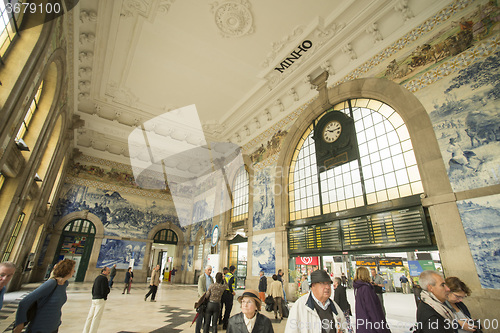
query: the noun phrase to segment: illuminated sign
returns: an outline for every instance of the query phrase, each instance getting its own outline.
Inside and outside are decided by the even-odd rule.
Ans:
[[[379,259],[378,261],[380,266],[403,266],[403,263],[401,259]]]
[[[357,259],[356,261],[356,265],[359,266],[377,266],[377,259],[373,258],[368,258],[364,259]]]

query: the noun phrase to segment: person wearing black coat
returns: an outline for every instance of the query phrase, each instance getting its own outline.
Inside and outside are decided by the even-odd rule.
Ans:
[[[352,315],[351,311],[351,307],[348,301],[346,293],[346,288],[342,284],[341,278],[337,277],[333,280],[334,292],[334,302],[337,303],[343,312],[346,319],[347,325],[347,329],[346,331],[350,333],[354,331],[350,324],[350,316]]]
[[[271,321],[269,318],[259,313],[261,306],[261,301],[258,296],[258,292],[254,290],[245,290],[238,300],[241,304],[242,312],[239,313],[233,316],[229,319],[226,333],[274,333]],[[247,324],[253,328],[249,331]]]
[[[264,275],[264,271],[260,271],[260,278],[258,288],[259,293],[259,297],[262,302],[265,302],[265,298],[266,298],[265,294],[267,290],[267,279]]]

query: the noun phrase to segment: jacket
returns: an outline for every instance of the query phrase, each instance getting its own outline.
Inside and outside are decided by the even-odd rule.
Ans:
[[[258,291],[261,292],[266,292],[267,290],[267,277],[263,275],[259,280]]]
[[[391,332],[388,325],[379,299],[375,292],[372,284],[361,280],[355,280],[353,284],[355,291],[355,304],[356,326],[356,333],[370,333],[374,332],[381,333],[389,333]]]
[[[240,312],[229,319],[226,333],[274,333],[274,331],[270,319],[263,315],[257,312],[256,316],[257,316],[255,324],[253,328],[252,332],[248,332],[248,330],[246,326],[243,318],[244,314]]]
[[[198,296],[200,297],[207,291],[206,284],[206,276],[204,271],[200,276],[198,280]],[[211,283],[213,284],[214,282],[213,278],[210,276]]]
[[[283,292],[283,288],[282,285],[280,281],[276,280],[271,283],[269,287],[269,296],[270,294],[273,298],[278,297],[284,298]]]
[[[334,300],[344,312],[350,310],[350,305],[347,299],[346,291],[345,287],[339,284],[335,289],[334,294]]]
[[[124,283],[126,284],[130,283],[133,279],[133,272],[128,272],[127,270],[125,277]]]
[[[110,290],[107,277],[106,276],[101,274],[102,275],[97,276],[94,282],[92,289],[92,299],[102,299],[107,300],[107,297],[110,292]]]
[[[421,301],[418,305],[417,310],[417,324],[419,329],[422,329],[417,332],[424,333],[453,333],[454,329],[452,328],[452,324],[449,320],[444,318],[439,314],[429,305]]]
[[[61,324],[62,307],[67,300],[66,291],[68,284],[68,280],[62,285],[58,285],[57,281],[51,278],[37,288],[22,299],[19,303],[16,315],[15,326],[16,326],[27,321],[27,314],[28,310],[33,303],[37,301],[37,308],[35,316],[32,322],[29,323],[28,327],[32,332],[49,333],[56,331]]]
[[[151,273],[151,278],[150,285],[153,286],[159,286],[160,280],[160,271],[158,270],[153,270],[152,275]]]
[[[322,324],[319,316],[314,306],[314,300],[310,292],[299,298],[294,304],[290,310],[289,316],[286,325],[285,332],[290,333],[322,333]],[[334,324],[342,328],[347,328],[347,323],[341,309],[334,301],[330,299],[330,307],[333,313],[336,323]],[[334,332],[338,331],[335,327],[333,331]]]

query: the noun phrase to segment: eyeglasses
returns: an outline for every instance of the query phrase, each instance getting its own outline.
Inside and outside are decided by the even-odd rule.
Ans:
[[[247,301],[243,300],[242,300],[241,304],[244,305],[250,305],[254,304],[254,302],[250,300]]]
[[[468,296],[462,296],[455,294],[457,293],[452,293],[456,299],[457,298],[458,300],[462,300],[466,298]]]

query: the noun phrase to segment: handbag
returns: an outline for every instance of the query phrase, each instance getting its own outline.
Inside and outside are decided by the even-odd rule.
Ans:
[[[27,320],[24,324],[26,327],[27,325],[27,324],[33,321],[36,316],[37,311],[39,302],[39,300],[37,300],[33,302],[28,309],[26,314],[27,316]],[[40,306],[43,306],[50,298],[57,287],[57,281],[58,280],[54,279],[56,281],[56,285],[49,295],[45,298],[45,302],[41,303]]]
[[[206,292],[205,292],[195,304],[194,307],[198,313],[206,312],[205,311],[208,305],[210,294],[210,292],[208,291]]]

